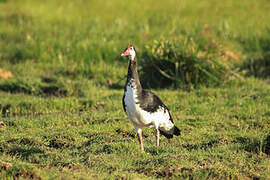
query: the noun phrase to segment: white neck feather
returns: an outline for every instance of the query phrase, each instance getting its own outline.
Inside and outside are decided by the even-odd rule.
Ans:
[[[129,56],[131,61],[133,61],[135,59],[136,53],[135,51],[131,51],[130,54],[132,55]]]

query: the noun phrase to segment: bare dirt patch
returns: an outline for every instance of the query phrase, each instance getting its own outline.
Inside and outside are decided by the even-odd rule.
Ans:
[[[0,80],[1,78],[5,79],[13,77],[13,76],[12,72],[5,70],[0,68]]]
[[[9,169],[13,166],[11,163],[0,161],[0,172],[3,171],[5,171]]]
[[[30,171],[23,171],[16,173],[14,177],[12,178],[14,179],[18,179],[18,180],[22,178],[25,179],[26,179],[41,180],[41,176],[40,178],[39,176],[34,173],[36,172]]]

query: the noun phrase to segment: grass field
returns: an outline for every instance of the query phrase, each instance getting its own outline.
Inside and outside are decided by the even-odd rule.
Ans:
[[[134,1],[126,2],[119,0],[106,1],[64,0],[53,1],[25,0],[0,0],[0,179],[157,179],[270,179],[270,12],[270,5],[267,0],[249,1],[219,1],[215,0],[205,1],[192,0],[188,1],[169,0],[165,1]],[[176,125],[182,130],[182,135],[171,140],[161,137],[160,149],[155,148],[154,129],[143,129],[145,153],[140,152],[135,130],[122,109],[122,98],[128,63],[120,54],[128,44],[134,44],[138,52],[140,75],[145,71],[143,64],[146,52],[151,57],[151,48],[154,43],[165,39],[175,41],[183,45],[183,49],[192,48],[188,51],[184,51],[187,57],[193,57],[193,48],[196,47],[196,57],[206,56],[230,67],[230,76],[224,76],[222,83],[202,84],[195,86],[191,84],[174,85],[152,89],[164,102],[169,108]],[[153,84],[146,74],[141,79],[148,88]],[[9,74],[10,78],[4,78],[3,74]],[[186,39],[188,43],[179,42]],[[192,47],[189,42],[197,45]]]

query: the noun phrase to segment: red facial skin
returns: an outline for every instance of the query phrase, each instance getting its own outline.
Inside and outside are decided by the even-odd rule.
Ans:
[[[122,56],[126,56],[130,55],[129,49],[130,51],[131,46],[128,46],[125,50],[121,55]]]

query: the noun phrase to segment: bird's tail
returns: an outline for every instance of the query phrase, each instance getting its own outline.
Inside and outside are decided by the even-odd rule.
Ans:
[[[179,136],[181,133],[180,129],[175,126],[174,126],[172,131],[168,132],[167,132],[160,130],[160,134],[164,135],[167,139],[169,139],[173,138],[173,135]]]
[[[165,131],[160,130],[160,134],[164,135],[167,139],[169,139],[173,138],[173,135],[165,132]]]
[[[177,136],[179,136],[181,133],[180,129],[178,127],[174,126],[173,134]]]

